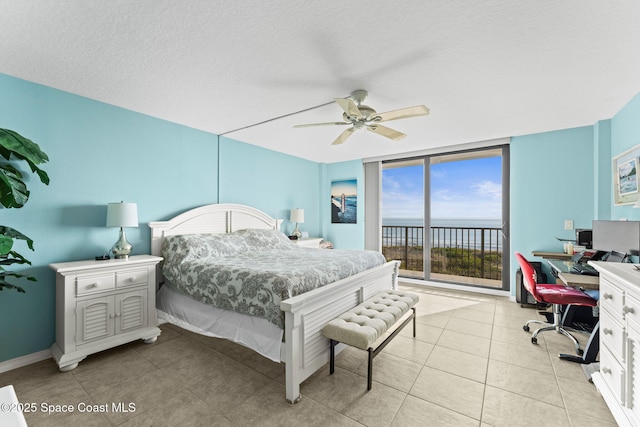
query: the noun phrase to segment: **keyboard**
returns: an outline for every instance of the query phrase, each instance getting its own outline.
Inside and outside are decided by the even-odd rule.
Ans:
[[[594,276],[598,276],[598,272],[592,266],[585,264],[578,263],[574,263],[570,270],[570,273]]]

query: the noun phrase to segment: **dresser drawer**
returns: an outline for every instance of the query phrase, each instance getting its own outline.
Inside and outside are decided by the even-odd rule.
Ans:
[[[627,321],[631,321],[640,326],[640,301],[626,293],[625,296],[623,308],[622,310]]]
[[[623,320],[622,316],[623,312],[624,294],[620,288],[614,285],[605,277],[600,276],[600,304],[616,317],[621,324]]]
[[[606,346],[602,346],[600,350],[600,371],[607,385],[617,400],[622,405],[624,405],[625,395],[624,391],[625,389],[625,383],[624,379],[625,375],[625,371],[615,358],[611,351]]]
[[[624,329],[623,325],[616,321],[607,308],[606,307],[600,311],[600,341],[609,348],[616,360],[620,361],[624,360],[625,350],[625,342]]]
[[[148,273],[146,269],[138,269],[134,270],[128,270],[116,273],[116,285],[118,288],[137,285],[144,285],[148,283]]]
[[[105,291],[115,289],[115,274],[113,273],[108,274],[91,276],[78,276],[76,279],[76,296],[80,296]]]

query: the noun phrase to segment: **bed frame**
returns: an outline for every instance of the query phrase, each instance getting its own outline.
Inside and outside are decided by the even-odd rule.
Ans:
[[[330,341],[320,334],[324,324],[382,290],[397,289],[399,261],[391,261],[382,265],[300,295],[282,301],[280,307],[285,314],[284,342],[281,348],[281,361],[285,363],[286,400],[292,404],[300,400],[300,384],[330,360]],[[151,234],[151,251],[153,255],[161,256],[162,241],[165,236],[187,234],[228,233],[247,228],[270,229],[279,229],[282,221],[273,218],[261,211],[248,206],[235,204],[217,204],[199,207],[183,213],[167,221],[150,222]],[[158,287],[163,281],[162,273],[158,270]],[[341,351],[344,346],[340,345],[335,352]]]

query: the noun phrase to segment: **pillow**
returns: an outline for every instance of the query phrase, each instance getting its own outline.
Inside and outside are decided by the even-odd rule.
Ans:
[[[172,264],[198,259],[214,257],[224,257],[231,256],[248,249],[242,238],[231,234],[195,234],[191,235],[180,235],[168,236],[163,240],[162,255],[167,263]]]
[[[254,250],[269,249],[292,249],[293,246],[287,237],[280,230],[266,229],[244,229],[233,232],[235,233],[232,234],[243,238],[246,244]]]

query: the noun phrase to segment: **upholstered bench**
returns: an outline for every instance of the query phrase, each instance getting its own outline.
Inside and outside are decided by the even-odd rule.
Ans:
[[[417,295],[407,292],[389,290],[380,292],[326,324],[321,333],[330,340],[330,374],[334,374],[335,362],[335,345],[342,343],[364,350],[368,351],[368,367],[367,390],[372,388],[372,366],[373,358],[379,354],[386,346],[409,322],[413,320],[413,337],[416,333],[415,304],[420,300]],[[373,345],[410,310],[413,311],[394,331],[373,349]]]

